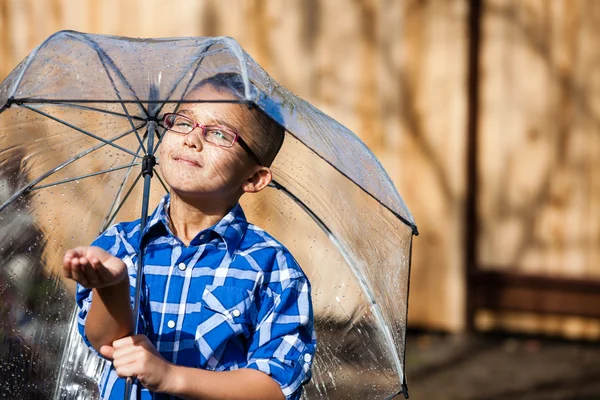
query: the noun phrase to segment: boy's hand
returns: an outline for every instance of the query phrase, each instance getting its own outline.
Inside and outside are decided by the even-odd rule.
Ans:
[[[113,365],[119,377],[133,377],[138,379],[142,385],[151,391],[156,392],[166,392],[169,390],[167,385],[173,365],[164,359],[145,335],[140,335],[142,334],[123,338],[113,342],[113,346],[101,346],[100,353],[105,357],[113,360]]]
[[[113,285],[119,282],[127,277],[127,267],[121,259],[113,256],[104,250],[98,247],[77,247],[66,252],[63,261],[63,273],[65,277],[74,280],[86,288],[100,288]]]

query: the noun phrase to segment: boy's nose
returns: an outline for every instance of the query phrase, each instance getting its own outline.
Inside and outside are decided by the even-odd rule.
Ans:
[[[201,151],[203,149],[202,128],[198,127],[184,137],[184,144],[190,147],[194,148],[198,151]]]

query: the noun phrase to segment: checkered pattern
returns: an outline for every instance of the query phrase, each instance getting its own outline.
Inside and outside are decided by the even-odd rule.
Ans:
[[[180,365],[217,371],[253,368],[268,374],[279,383],[287,399],[300,399],[301,385],[310,379],[310,371],[316,343],[313,327],[313,314],[308,280],[288,250],[265,231],[248,222],[239,203],[216,225],[199,233],[187,247],[170,231],[168,220],[169,196],[165,196],[151,216],[143,236],[145,251],[140,311],[139,332],[145,333],[166,360]],[[106,231],[93,243],[123,260],[128,265],[132,303],[135,290],[137,253],[140,231],[139,221],[117,224]],[[117,376],[109,361],[99,384],[102,399],[122,399],[125,381]],[[79,330],[86,344],[92,348],[85,334],[85,321],[92,301],[91,291],[78,285],[76,298],[79,309],[78,320]],[[137,384],[133,391],[142,399],[167,399],[173,396],[153,394]]]

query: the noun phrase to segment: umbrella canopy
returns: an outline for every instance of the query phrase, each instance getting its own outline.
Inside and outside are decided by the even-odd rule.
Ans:
[[[249,220],[268,231],[289,248],[311,281],[318,343],[311,383],[305,386],[305,398],[385,398],[406,390],[404,367],[405,336],[412,236],[417,233],[413,218],[390,179],[372,152],[351,131],[275,82],[231,37],[205,38],[138,39],[60,31],[40,45],[0,84],[0,312],[4,317],[0,323],[0,376],[11,377],[1,387],[14,395],[34,393],[41,398],[91,398],[103,362],[89,353],[77,335],[72,284],[61,280],[59,264],[66,249],[90,242],[113,222],[140,218],[156,205],[167,190],[150,158],[160,144],[162,114],[174,111],[196,84],[217,74],[234,73],[245,83],[233,101],[258,107],[287,130],[283,146],[271,167],[274,179],[271,187],[255,195],[242,197],[241,203]],[[193,102],[215,100],[194,98]]]

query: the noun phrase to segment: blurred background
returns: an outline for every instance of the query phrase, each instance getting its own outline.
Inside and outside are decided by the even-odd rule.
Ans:
[[[274,79],[351,129],[372,149],[390,175],[416,219],[421,235],[415,239],[410,291],[407,373],[411,399],[600,399],[600,0],[191,0],[0,0],[0,80],[49,35],[61,29],[136,37],[205,36],[231,35],[269,72]]]

